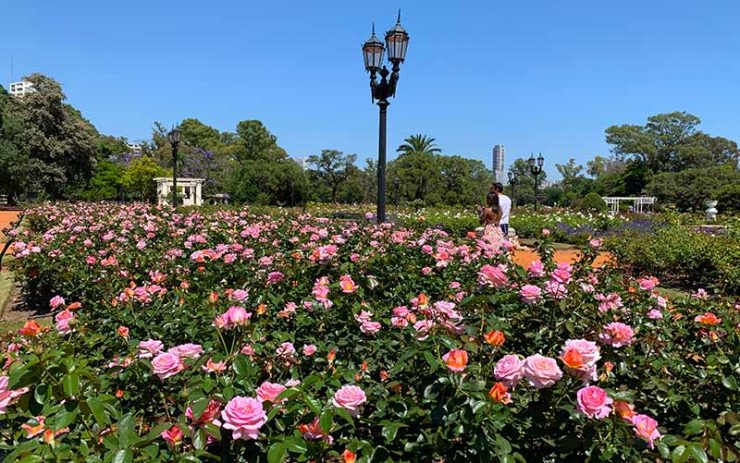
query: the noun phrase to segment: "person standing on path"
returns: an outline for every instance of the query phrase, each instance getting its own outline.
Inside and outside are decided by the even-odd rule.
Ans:
[[[491,190],[498,195],[499,202],[499,206],[501,210],[500,226],[505,238],[508,238],[509,226],[509,220],[512,203],[512,200],[508,196],[504,194],[504,188],[502,184],[497,182],[492,185]]]

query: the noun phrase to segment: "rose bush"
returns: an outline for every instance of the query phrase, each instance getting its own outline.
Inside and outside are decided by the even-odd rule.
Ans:
[[[598,244],[586,248],[583,263],[559,266],[550,261],[547,236],[539,251],[544,260],[527,270],[512,264],[505,251],[481,239],[450,237],[445,231],[348,222],[287,213],[274,218],[244,210],[176,211],[141,205],[77,204],[42,206],[28,212],[29,226],[11,247],[17,272],[24,276],[25,295],[63,315],[52,328],[31,321],[18,332],[5,335],[2,345],[5,360],[0,371],[0,454],[8,461],[558,461],[736,460],[738,456],[738,306],[732,301],[697,295],[670,301],[661,296],[656,278],[631,279],[616,270],[590,268]]]

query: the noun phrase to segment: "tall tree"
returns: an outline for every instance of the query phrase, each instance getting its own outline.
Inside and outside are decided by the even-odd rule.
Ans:
[[[404,140],[404,143],[397,148],[397,153],[404,154],[434,154],[442,152],[436,144],[436,140],[433,138],[423,134],[415,134],[417,135],[412,135]]]
[[[357,157],[354,153],[346,155],[340,151],[334,150],[322,150],[320,155],[313,155],[308,158],[308,163],[314,167],[313,172],[318,181],[326,185],[329,189],[331,202],[336,202],[337,198],[337,194],[342,184],[346,181],[350,174],[350,170],[354,165]]]
[[[562,181],[561,182],[563,191],[567,193],[575,182],[576,182],[580,175],[583,170],[583,166],[577,164],[574,158],[570,158],[566,164],[556,164],[556,168],[562,177]]]
[[[178,127],[181,133],[181,137],[182,141],[193,147],[211,151],[217,151],[221,146],[221,137],[218,130],[203,123],[197,119],[191,118],[187,118],[180,123]]]
[[[285,160],[288,156],[284,149],[278,146],[277,141],[277,137],[268,130],[260,120],[246,120],[238,123],[236,131],[243,149],[237,155],[239,161],[263,159],[276,160]]]

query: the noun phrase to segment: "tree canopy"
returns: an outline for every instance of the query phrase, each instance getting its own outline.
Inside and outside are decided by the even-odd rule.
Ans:
[[[415,134],[405,139],[403,144],[398,147],[396,151],[400,154],[404,155],[407,154],[434,154],[441,153],[441,149],[436,145],[436,141],[435,139],[424,134]]]

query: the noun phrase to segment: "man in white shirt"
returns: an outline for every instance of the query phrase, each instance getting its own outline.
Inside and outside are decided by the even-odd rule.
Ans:
[[[509,225],[509,220],[512,203],[511,199],[503,193],[504,188],[502,184],[497,182],[493,184],[492,189],[498,196],[502,215],[500,221],[500,226],[505,238],[508,237]]]

